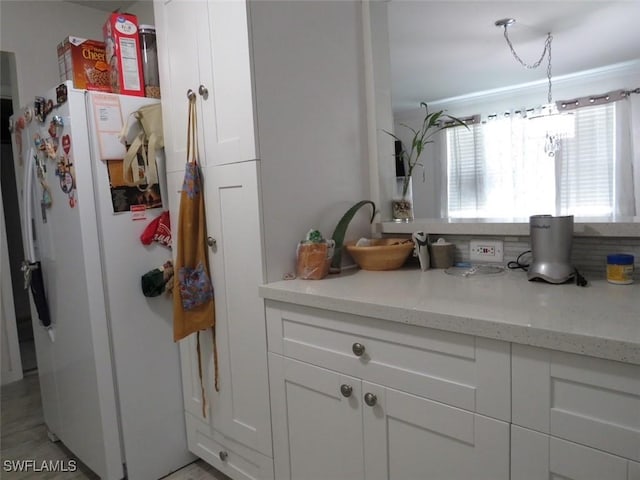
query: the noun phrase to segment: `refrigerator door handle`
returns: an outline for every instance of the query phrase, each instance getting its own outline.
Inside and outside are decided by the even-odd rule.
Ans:
[[[25,244],[25,253],[27,262],[35,262],[35,250],[33,238],[33,227],[32,223],[33,203],[33,196],[32,192],[33,184],[33,169],[35,158],[35,152],[33,148],[30,148],[28,154],[23,177],[23,202],[24,214],[22,219],[23,223],[23,232]]]

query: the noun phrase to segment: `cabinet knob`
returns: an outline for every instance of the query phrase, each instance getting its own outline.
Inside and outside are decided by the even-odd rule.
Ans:
[[[224,451],[220,451],[219,454],[219,456],[220,460],[225,461],[227,460],[228,456],[228,452]]]
[[[362,356],[364,354],[365,350],[365,346],[359,343],[354,343],[352,346],[352,350],[354,354],[358,357]]]
[[[364,395],[364,400],[367,405],[372,407],[376,405],[377,401],[377,396],[369,392]]]
[[[214,238],[210,236],[208,237],[207,238],[207,242],[208,246],[213,247],[217,245],[217,240]]]
[[[348,398],[349,397],[351,396],[353,389],[351,385],[343,384],[342,384],[340,388],[340,391],[343,396]]]
[[[208,97],[208,90],[204,85],[200,85],[198,91],[198,92],[201,96],[205,98]]]
[[[196,98],[196,94],[193,90],[189,89],[187,91],[187,98],[192,101]]]

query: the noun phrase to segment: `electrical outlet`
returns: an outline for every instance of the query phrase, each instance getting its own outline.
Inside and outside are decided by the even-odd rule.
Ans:
[[[503,241],[499,240],[471,240],[470,245],[470,261],[488,262],[495,263],[501,263],[503,260]]]

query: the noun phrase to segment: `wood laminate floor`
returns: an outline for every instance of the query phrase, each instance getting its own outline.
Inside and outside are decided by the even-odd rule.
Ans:
[[[37,370],[27,374],[23,380],[2,387],[0,419],[1,436],[0,441],[0,478],[8,480],[36,479],[41,480],[93,480],[99,478],[74,457],[72,453],[59,442],[51,442],[47,435],[47,430],[43,419]],[[167,476],[162,480],[231,480],[203,461],[199,460]],[[36,465],[42,466],[42,461],[51,462],[61,461],[63,465],[69,465],[69,460],[76,460],[78,468],[75,472],[56,472],[36,471],[32,468],[25,471],[9,471],[13,460],[34,460]]]

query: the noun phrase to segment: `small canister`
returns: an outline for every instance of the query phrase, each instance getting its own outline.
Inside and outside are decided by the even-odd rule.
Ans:
[[[436,242],[431,244],[431,266],[437,269],[442,268],[446,269],[452,266],[454,262],[455,247],[452,243],[448,242],[443,238],[439,238]]]
[[[607,255],[607,282],[614,284],[619,284],[624,285],[633,283],[634,263],[634,256],[629,254],[617,253],[613,254]]]
[[[160,87],[158,61],[156,41],[156,31],[154,25],[139,25],[140,46],[141,52],[143,71],[143,75],[145,87],[145,97],[160,98]]]

